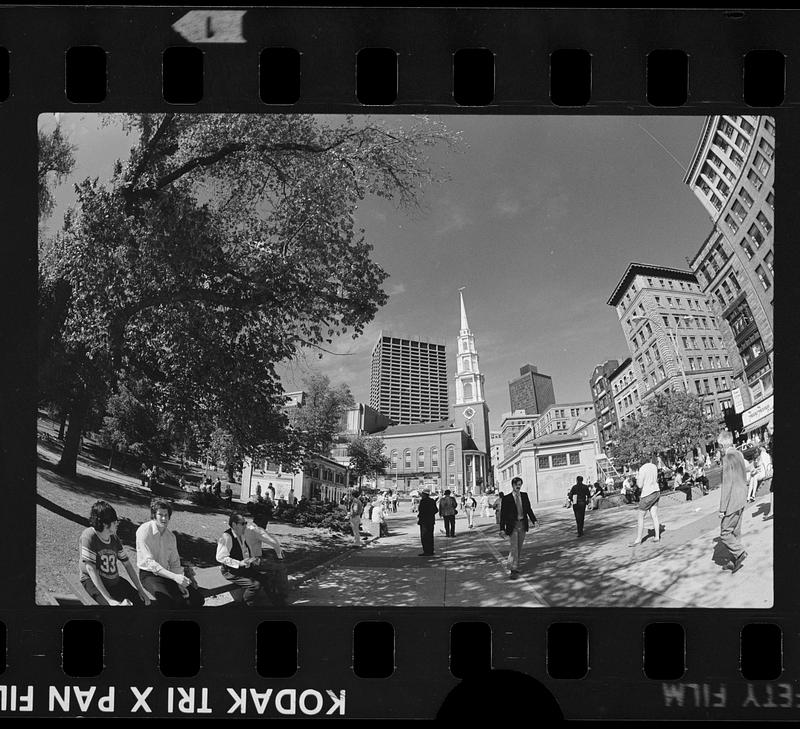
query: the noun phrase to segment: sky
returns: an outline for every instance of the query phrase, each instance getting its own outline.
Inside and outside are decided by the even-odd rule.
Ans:
[[[326,373],[334,384],[347,383],[357,401],[368,403],[371,352],[381,330],[400,336],[446,341],[451,406],[454,402],[455,348],[460,320],[458,288],[462,287],[470,328],[474,334],[492,427],[498,430],[503,414],[510,411],[508,384],[528,362],[552,377],[557,403],[590,401],[589,378],[596,364],[629,354],[616,313],[606,302],[631,261],[685,269],[711,229],[711,219],[682,180],[701,131],[703,116],[451,116],[434,117],[462,135],[460,150],[436,149],[431,163],[448,177],[446,182],[426,188],[420,211],[406,213],[385,200],[367,199],[359,207],[358,218],[374,248],[374,258],[390,275],[384,285],[390,299],[358,340],[346,336],[329,346],[335,355],[312,352],[280,369],[286,391],[302,389],[302,378],[311,369]],[[101,126],[95,114],[61,114],[59,123],[77,149],[75,175],[56,190],[57,208],[47,225],[58,228],[65,209],[74,203],[73,183],[88,176],[109,177],[115,160],[126,155],[133,143],[114,125]],[[40,116],[40,128],[52,128],[56,121],[53,114]],[[408,124],[408,117],[381,117],[393,124]]]

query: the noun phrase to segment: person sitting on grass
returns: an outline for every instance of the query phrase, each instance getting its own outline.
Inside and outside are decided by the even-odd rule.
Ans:
[[[79,540],[79,565],[81,584],[88,594],[100,605],[116,606],[127,605],[149,605],[150,600],[143,588],[138,575],[117,536],[118,518],[114,508],[102,500],[94,503],[91,509],[89,518],[90,526],[81,533]],[[118,571],[118,562],[123,564],[130,578],[130,582],[122,578]]]
[[[174,533],[168,528],[173,511],[172,503],[167,499],[153,498],[150,505],[152,519],[140,525],[136,533],[137,562],[141,583],[148,592],[155,597],[158,607],[174,609],[198,607],[203,605],[204,599],[197,587],[191,567],[182,568]]]

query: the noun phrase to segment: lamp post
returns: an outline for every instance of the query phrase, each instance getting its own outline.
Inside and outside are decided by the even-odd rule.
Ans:
[[[668,329],[660,322],[656,319],[652,318],[648,315],[631,317],[629,321],[631,322],[644,320],[652,323],[666,333],[667,337],[673,349],[681,374],[685,391],[689,393],[688,383],[682,358],[678,350],[677,343],[677,322],[672,329]],[[696,317],[689,315],[679,315],[676,319],[683,320],[694,320]]]

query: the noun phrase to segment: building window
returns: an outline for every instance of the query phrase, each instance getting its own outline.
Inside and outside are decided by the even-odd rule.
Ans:
[[[746,153],[750,147],[750,143],[748,139],[742,134],[737,134],[736,139],[734,143],[741,151]]]
[[[390,456],[390,460],[392,470],[397,468],[398,453],[396,450],[392,450]]]
[[[549,456],[538,456],[538,469],[550,469],[550,460]]]
[[[726,214],[725,221],[731,231],[735,234],[738,230],[738,225],[731,216],[730,214]]]
[[[520,475],[521,473],[521,462],[517,462],[515,465],[515,469],[516,475]]]
[[[760,190],[763,184],[763,181],[755,171],[756,170],[751,169],[748,173],[747,177],[756,190]]]
[[[733,204],[731,209],[734,214],[738,218],[740,222],[744,220],[747,214],[746,210],[739,200],[735,200]]]
[[[407,471],[411,469],[411,452],[409,448],[404,451],[404,467]]]
[[[766,234],[770,233],[772,229],[772,224],[762,210],[757,213],[757,220],[760,224],[764,230]]]
[[[759,142],[759,149],[764,152],[765,156],[771,160],[774,159],[774,149],[770,143],[766,139],[762,138]]]
[[[755,168],[761,175],[766,176],[769,172],[771,164],[761,153],[757,152],[754,159],[753,165]]]
[[[752,249],[747,240],[743,238],[740,243],[740,244],[746,255],[748,260],[752,259],[754,253]]]
[[[419,448],[417,452],[417,466],[418,470],[425,470],[425,460],[424,449]]]
[[[455,475],[454,473],[450,473],[448,479],[448,483],[450,487],[454,487],[455,485]]]
[[[764,261],[773,277],[774,277],[773,257],[773,253],[770,249],[766,254],[764,258]]]
[[[752,136],[754,129],[753,125],[748,122],[747,120],[740,116],[739,123],[740,127],[749,135]]]
[[[580,465],[580,450],[575,452],[569,452],[569,461],[570,465]]]
[[[706,415],[709,416],[713,417],[714,415],[714,404],[713,402],[709,402],[704,404],[704,410]]]
[[[439,466],[439,458],[438,449],[435,445],[431,449],[431,468],[436,470]]]
[[[775,199],[774,198],[774,193],[775,192],[771,191],[767,194],[766,199],[766,201],[770,206],[774,211],[775,204],[774,206]]]
[[[455,466],[455,448],[452,446],[448,446],[446,450],[447,460],[447,466]]]
[[[702,394],[701,384],[700,380],[695,380],[694,382],[696,390],[696,392],[698,395]]]
[[[763,288],[766,290],[772,285],[765,271],[761,265],[756,266],[756,273]]]
[[[737,293],[741,291],[741,287],[735,274],[732,270],[729,275],[729,279],[734,289]]]
[[[560,454],[553,454],[551,458],[552,458],[552,468],[561,467],[567,465],[567,453],[562,453]]]
[[[760,228],[754,223],[748,230],[748,235],[751,241],[752,241],[756,248],[759,248],[765,239],[763,234]]]
[[[739,198],[745,205],[748,209],[752,207],[754,201],[745,188],[741,188],[739,192]]]

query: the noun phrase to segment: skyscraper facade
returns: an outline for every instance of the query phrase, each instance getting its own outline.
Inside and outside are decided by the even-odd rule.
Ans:
[[[771,421],[772,411],[768,404],[759,405],[771,398],[773,389],[774,206],[775,124],[773,117],[745,116],[714,116],[707,118],[684,180],[712,218],[711,232],[689,263],[720,321],[720,328],[733,366],[734,396],[737,412],[742,412],[745,430],[761,428]]]
[[[520,376],[509,383],[509,391],[511,407],[511,411],[523,410],[530,415],[543,413],[547,408],[555,403],[553,383],[550,376],[538,372],[538,367],[527,364],[520,369]]]
[[[607,303],[616,309],[641,386],[641,401],[645,402],[656,393],[667,390],[684,390],[701,398],[705,412],[721,421],[724,415],[723,410],[731,406],[732,367],[719,328],[719,322],[692,271],[631,262]]]
[[[373,349],[370,382],[370,406],[400,425],[447,420],[449,413],[445,343],[428,342],[415,338],[401,338],[392,336],[382,331]]]

